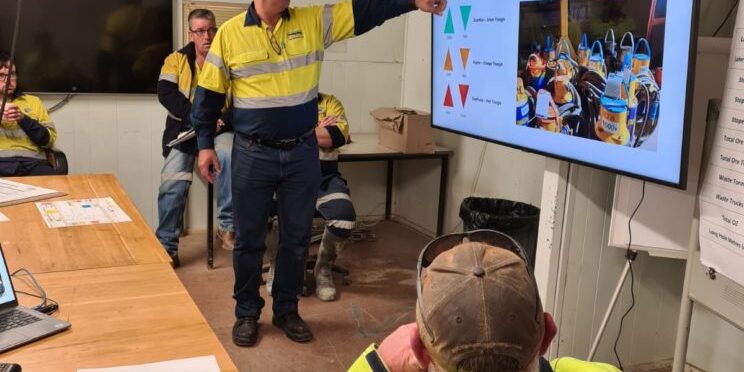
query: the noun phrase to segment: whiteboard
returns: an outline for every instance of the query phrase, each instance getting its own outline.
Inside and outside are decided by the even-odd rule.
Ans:
[[[693,106],[688,163],[688,177],[687,190],[680,190],[647,182],[644,202],[633,219],[631,226],[633,232],[631,249],[646,251],[657,256],[686,259],[691,226],[695,211],[706,128],[706,122],[709,99],[722,99],[732,39],[700,37],[698,41],[698,48],[693,99]],[[628,220],[641,198],[642,181],[619,175],[616,179],[608,245],[625,249],[628,244]]]

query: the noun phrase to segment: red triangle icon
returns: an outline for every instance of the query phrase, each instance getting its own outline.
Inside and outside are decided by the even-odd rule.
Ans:
[[[454,107],[453,99],[449,85],[447,88],[446,95],[444,102],[444,106],[449,107]]]
[[[463,108],[464,108],[466,103],[469,90],[469,85],[465,85],[461,84],[459,86],[461,100]]]

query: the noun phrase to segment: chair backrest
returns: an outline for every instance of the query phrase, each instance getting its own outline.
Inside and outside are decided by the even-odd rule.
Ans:
[[[64,152],[56,149],[48,149],[46,152],[49,163],[58,175],[67,175],[69,172],[67,158]]]

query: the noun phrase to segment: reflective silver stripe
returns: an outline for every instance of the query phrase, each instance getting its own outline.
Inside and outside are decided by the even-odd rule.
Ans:
[[[53,121],[48,121],[50,122],[39,122],[41,125],[48,129],[55,129],[55,126]]]
[[[0,150],[0,158],[16,157],[16,156],[32,158],[39,159],[46,159],[45,154],[33,151],[27,150]]]
[[[193,179],[193,173],[189,172],[177,172],[175,173],[166,173],[161,175],[161,182],[170,181],[192,181]]]
[[[25,132],[21,128],[13,129],[8,129],[0,127],[0,133],[5,137],[15,139],[19,139],[26,138],[28,137]]]
[[[333,14],[332,12],[333,8],[333,4],[326,4],[324,8],[323,15],[323,24],[324,30],[323,28],[324,40],[324,47],[326,48],[330,47],[333,42],[332,36],[333,24]]]
[[[210,63],[222,71],[225,77],[229,76],[228,75],[224,65],[223,59],[214,54],[210,52],[205,59],[205,61]]]
[[[176,116],[169,112],[168,111],[168,116],[173,119],[177,121],[182,121],[182,119]]]
[[[326,220],[326,225],[332,227],[338,228],[341,229],[350,230],[354,228],[355,227],[355,223],[354,221],[334,220]]]
[[[317,97],[318,92],[318,88],[317,86],[308,91],[290,96],[274,97],[246,98],[236,97],[233,98],[234,107],[241,109],[251,109],[272,108],[294,106],[306,103]]]
[[[351,199],[349,195],[345,193],[332,193],[325,195],[317,199],[316,206],[316,208],[318,208],[322,205],[328,202],[335,200],[346,200],[351,201]]]
[[[332,151],[321,151],[323,150],[319,151],[319,157],[321,161],[333,161],[338,160],[339,154],[340,153],[336,150]]]
[[[163,80],[177,84],[178,82],[177,75],[175,74],[165,73],[161,73],[159,77],[159,80]]]
[[[267,62],[254,65],[241,67],[230,71],[230,75],[231,79],[246,78],[262,74],[277,73],[288,71],[313,64],[323,60],[324,55],[324,51],[316,51],[309,54],[296,57],[283,61],[277,63],[273,62]]]

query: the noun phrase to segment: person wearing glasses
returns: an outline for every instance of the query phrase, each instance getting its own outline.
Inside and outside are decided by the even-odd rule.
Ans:
[[[235,275],[234,296],[236,304],[232,341],[239,346],[253,346],[258,338],[258,320],[265,302],[259,293],[269,210],[276,193],[280,229],[272,296],[273,324],[283,330],[287,337],[296,342],[307,342],[313,339],[311,330],[298,313],[298,297],[302,290],[306,254],[310,242],[312,222],[321,177],[318,147],[316,136],[318,87],[324,50],[335,42],[363,34],[387,20],[416,9],[441,14],[446,6],[446,0],[347,0],[334,4],[289,8],[290,0],[253,0],[246,11],[227,21],[219,30],[212,45],[197,87],[192,120],[196,128],[199,151],[199,173],[211,183],[215,174],[209,169],[220,170],[214,148],[214,123],[228,91],[232,92],[235,137],[233,165],[233,194],[237,225],[237,233],[233,261]]]
[[[430,242],[420,253],[417,268],[417,281],[416,322],[401,326],[384,340],[379,346],[373,344],[358,358],[348,371],[353,372],[380,371],[417,371],[522,372],[574,371],[597,372],[620,372],[615,367],[601,363],[590,363],[571,358],[559,358],[550,363],[543,357],[558,330],[551,315],[543,310],[536,283],[523,248],[511,237],[495,230],[476,230],[471,232],[445,235]]]
[[[165,129],[162,138],[162,153],[165,159],[161,174],[161,181],[158,193],[158,208],[159,222],[156,232],[156,236],[173,260],[175,268],[179,266],[178,249],[179,238],[183,227],[183,219],[188,193],[193,177],[193,170],[197,153],[196,141],[192,138],[171,146],[169,144],[193,128],[190,117],[195,88],[217,29],[214,14],[208,9],[195,9],[188,14],[189,38],[190,42],[183,48],[169,55],[163,64],[157,86],[158,99],[168,112]],[[220,116],[214,119],[211,124],[217,134],[215,145],[219,162],[223,170],[219,173],[217,185],[218,236],[222,241],[222,248],[232,249],[234,242],[234,231],[230,169],[233,135],[230,125],[229,110],[224,110],[224,99],[219,110]]]
[[[2,118],[0,125],[0,176],[19,176],[52,175],[56,173],[48,161],[44,150],[51,148],[56,140],[57,134],[55,127],[42,101],[37,97],[23,93],[18,87],[16,65],[12,62],[9,53],[0,50],[0,100],[6,103],[1,112]]]

